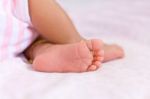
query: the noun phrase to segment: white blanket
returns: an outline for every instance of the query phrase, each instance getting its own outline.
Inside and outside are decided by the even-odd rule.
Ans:
[[[116,0],[92,0],[87,3],[86,4],[87,0],[83,0],[82,3],[77,0],[72,0],[72,2],[68,0],[63,0],[61,2],[72,17],[81,34],[89,38],[95,37],[100,38],[104,40],[109,43],[116,42],[123,46],[127,56],[123,59],[103,64],[102,68],[95,72],[77,74],[75,73],[62,74],[56,73],[42,73],[33,71],[30,67],[30,65],[23,62],[21,58],[17,58],[0,63],[1,68],[0,71],[0,99],[150,99],[150,50],[150,13],[149,11],[150,7],[150,2],[145,0],[129,0],[125,0],[123,2]],[[79,10],[79,5],[81,7]],[[65,5],[63,2],[66,2]],[[69,5],[67,4],[72,3]]]

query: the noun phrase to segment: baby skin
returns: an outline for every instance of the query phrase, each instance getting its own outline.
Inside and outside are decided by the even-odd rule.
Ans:
[[[99,68],[99,67],[104,59],[104,51],[102,50],[103,44],[100,40],[89,40],[85,41],[82,41],[77,43],[69,44],[55,44],[55,45],[47,43],[39,45],[36,45],[35,49],[34,47],[34,55],[33,68],[38,71],[51,72],[80,72],[93,71]]]
[[[79,34],[71,21],[67,15],[64,11],[55,1],[51,0],[29,0],[29,7],[31,20],[34,28],[40,35],[40,36],[25,52],[26,57],[29,59],[33,60],[32,66],[34,70],[42,72],[62,72],[60,73],[69,72],[83,72],[94,71],[98,69],[101,65],[104,62],[124,57],[124,53],[122,48],[116,45],[109,45],[102,42],[101,40],[97,39],[86,40]],[[42,16],[42,15],[46,15],[47,16]]]

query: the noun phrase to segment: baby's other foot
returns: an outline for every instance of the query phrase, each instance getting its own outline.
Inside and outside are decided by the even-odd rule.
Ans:
[[[124,56],[124,51],[120,46],[113,44],[112,45],[104,44],[104,48],[103,46],[105,54],[104,57],[104,61],[102,62],[106,62],[117,59],[125,57]]]

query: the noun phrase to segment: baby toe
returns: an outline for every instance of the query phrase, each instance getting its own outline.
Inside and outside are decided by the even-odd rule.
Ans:
[[[97,39],[92,39],[94,40],[91,40],[93,50],[96,51],[97,51],[101,50],[103,46],[103,42],[101,40]]]
[[[95,61],[94,64],[95,65],[98,67],[102,64],[101,63],[100,61]]]
[[[97,58],[96,56],[94,60],[97,61],[103,61],[104,59],[104,57],[102,57],[98,56]]]
[[[97,66],[95,65],[91,65],[90,67],[89,65],[88,71],[93,71],[97,70]]]

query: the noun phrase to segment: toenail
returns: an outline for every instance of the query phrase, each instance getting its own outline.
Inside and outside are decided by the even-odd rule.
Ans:
[[[91,65],[88,69],[88,71],[93,71],[97,69],[97,66],[95,65]]]
[[[97,66],[93,65],[91,67],[92,70],[96,70],[97,68]]]

